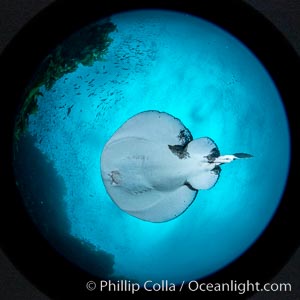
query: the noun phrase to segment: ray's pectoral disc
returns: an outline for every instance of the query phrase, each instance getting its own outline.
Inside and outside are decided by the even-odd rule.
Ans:
[[[211,138],[205,137],[194,140],[189,130],[184,126],[180,120],[164,112],[152,111],[146,111],[133,116],[118,129],[106,144],[101,155],[101,174],[107,192],[119,208],[129,214],[145,221],[158,222],[168,221],[175,218],[184,212],[194,200],[199,189],[209,189],[215,185],[219,177],[221,170],[220,165],[236,159],[252,157],[250,155],[244,154],[220,156],[218,148]]]

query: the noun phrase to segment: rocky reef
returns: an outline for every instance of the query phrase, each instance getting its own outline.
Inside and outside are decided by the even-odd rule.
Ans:
[[[34,223],[38,228],[41,234],[48,240],[50,245],[71,262],[94,275],[103,278],[109,278],[113,275],[115,259],[112,254],[96,247],[88,241],[76,237],[71,234],[71,226],[67,212],[67,205],[64,199],[67,189],[63,177],[58,174],[52,161],[43,153],[39,149],[35,147],[36,139],[27,133],[21,136],[19,142],[21,151],[18,151],[14,163],[15,174],[17,174],[17,180],[16,184],[22,196],[26,208]]]
[[[28,123],[28,117],[32,114],[36,113],[38,109],[38,97],[43,95],[40,88],[45,87],[46,90],[50,90],[54,86],[55,82],[67,74],[76,71],[79,64],[86,66],[92,66],[94,62],[103,60],[104,57],[112,40],[110,33],[116,30],[116,25],[112,23],[108,18],[106,20],[92,24],[75,33],[68,38],[61,44],[59,45],[44,59],[31,82],[26,89],[24,93],[23,105],[22,106],[16,120],[15,133],[15,137],[16,143],[20,138],[20,137],[26,130]]]

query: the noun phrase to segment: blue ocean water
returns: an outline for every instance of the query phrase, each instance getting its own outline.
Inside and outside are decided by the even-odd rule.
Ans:
[[[113,40],[103,61],[97,62],[90,67],[79,65],[78,69],[58,80],[50,90],[43,89],[38,99],[38,113],[30,115],[28,132],[35,140],[35,146],[51,163],[65,187],[62,196],[64,205],[58,205],[59,198],[53,198],[52,207],[59,209],[69,225],[66,230],[64,223],[58,224],[55,233],[43,232],[51,240],[57,232],[67,230],[69,235],[92,246],[95,251],[103,251],[113,256],[114,261],[112,277],[132,279],[142,283],[147,280],[157,281],[166,279],[175,283],[200,278],[219,270],[240,256],[261,234],[271,219],[280,201],[288,174],[290,154],[290,141],[288,124],[280,96],[269,74],[254,54],[230,34],[208,22],[190,15],[167,11],[149,10],[121,13],[111,17],[111,21],[117,25],[117,30],[109,35]],[[223,167],[219,181],[211,190],[199,191],[196,199],[189,209],[178,218],[168,222],[156,224],[139,220],[121,211],[111,200],[105,190],[100,173],[100,158],[103,147],[116,130],[131,116],[146,110],[164,111],[180,119],[196,138],[208,136],[216,142],[222,154],[244,152],[254,155],[252,159],[236,161]],[[42,199],[40,204],[31,207],[31,201],[27,203],[31,215],[36,219],[43,205]],[[87,265],[84,259],[76,259],[75,263],[86,269]],[[85,250],[82,246],[82,258]]]

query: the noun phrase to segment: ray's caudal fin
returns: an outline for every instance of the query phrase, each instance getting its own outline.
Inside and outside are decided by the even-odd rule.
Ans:
[[[253,157],[253,155],[245,153],[237,153],[233,154],[235,157],[240,158],[249,158]]]

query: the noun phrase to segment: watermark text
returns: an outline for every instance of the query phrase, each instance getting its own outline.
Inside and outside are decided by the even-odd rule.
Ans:
[[[89,281],[86,284],[86,289],[91,292],[94,291],[105,292],[128,292],[134,294],[141,290],[148,292],[179,292],[186,291],[203,293],[216,292],[224,293],[229,292],[235,292],[239,294],[244,294],[248,292],[292,292],[292,287],[291,283],[266,283],[252,282],[248,280],[244,282],[239,282],[235,280],[231,280],[227,282],[217,283],[213,283],[199,282],[195,280],[189,281],[183,281],[179,284],[176,284],[167,280],[162,280],[158,282],[147,280],[143,283],[139,283],[128,280],[119,280],[115,281],[109,280],[100,280],[99,282]]]

